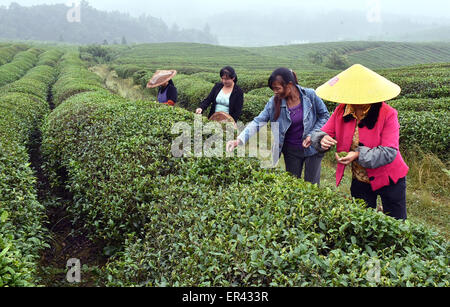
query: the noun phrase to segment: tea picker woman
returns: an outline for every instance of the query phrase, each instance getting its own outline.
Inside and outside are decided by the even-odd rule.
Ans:
[[[324,152],[335,146],[337,147],[336,159],[338,163],[336,175],[336,184],[339,185],[344,175],[344,171],[347,165],[351,165],[353,178],[351,188],[352,197],[363,199],[372,208],[376,208],[378,194],[381,198],[384,211],[389,216],[403,220],[407,219],[406,202],[406,176],[409,170],[402,157],[399,150],[399,131],[400,127],[396,110],[384,102],[398,96],[401,91],[399,86],[361,65],[357,64],[351,67],[320,87],[315,91],[322,99],[339,103],[339,105],[327,123],[320,131],[313,134],[312,143],[317,150]],[[340,157],[340,152],[344,152],[345,157]]]
[[[244,93],[241,88],[237,84],[238,78],[234,69],[229,66],[227,66],[221,69],[220,74],[221,81],[214,86],[207,98],[203,101],[198,109],[196,109],[196,114],[202,114],[211,105],[211,109],[208,118],[212,118],[214,114],[222,112],[228,115],[236,122],[238,121],[241,115],[244,101]]]
[[[227,142],[227,150],[231,152],[238,146],[246,144],[252,136],[258,132],[262,126],[269,122],[274,123],[278,123],[278,125],[272,125],[272,131],[277,126],[280,128],[274,132],[274,138],[278,140],[278,146],[272,146],[273,162],[275,166],[283,153],[287,171],[300,179],[302,175],[303,167],[305,168],[305,180],[314,184],[320,184],[321,168],[321,164],[324,154],[318,152],[315,148],[311,147],[311,136],[313,132],[320,129],[326,123],[330,116],[328,111],[322,100],[315,94],[314,90],[305,88],[298,85],[297,76],[292,70],[285,68],[279,68],[273,72],[269,79],[268,84],[275,94],[269,101],[262,112],[254,119],[238,137],[238,140]]]
[[[172,79],[176,76],[177,72],[176,70],[158,70],[147,84],[147,88],[154,88],[159,87],[158,92],[158,102],[164,104],[172,106],[176,105],[178,93],[176,88]]]

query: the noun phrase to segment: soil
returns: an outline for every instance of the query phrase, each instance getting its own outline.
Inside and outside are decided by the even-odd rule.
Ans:
[[[42,136],[40,130],[36,130],[31,136],[30,145],[28,149],[31,166],[35,173],[37,180],[36,185],[38,201],[46,207],[47,222],[46,226],[48,230],[50,240],[49,241],[50,248],[44,250],[41,255],[40,266],[38,270],[39,284],[50,287],[65,287],[76,286],[89,287],[98,285],[98,273],[105,265],[108,259],[103,254],[104,243],[100,242],[94,242],[89,239],[87,230],[72,223],[72,217],[70,213],[67,209],[73,204],[73,195],[62,186],[52,189],[47,176],[42,167],[44,161],[41,152]],[[66,280],[67,270],[67,261],[74,258],[80,260],[82,268],[81,273],[81,283],[75,284],[71,284]],[[62,169],[59,175],[63,178],[67,178],[66,172]],[[49,103],[52,110],[54,106],[51,97],[49,97]]]

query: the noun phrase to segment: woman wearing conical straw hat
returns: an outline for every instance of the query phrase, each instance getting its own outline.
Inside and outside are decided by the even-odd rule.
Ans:
[[[157,70],[151,80],[150,79],[147,85],[147,88],[154,88],[159,87],[158,92],[158,102],[162,104],[166,104],[167,105],[172,106],[176,105],[178,93],[176,88],[172,79],[176,76],[177,72],[176,70]]]
[[[352,197],[363,199],[372,208],[376,208],[378,194],[381,198],[385,214],[400,220],[405,220],[407,216],[406,207],[406,176],[409,170],[399,151],[399,125],[397,111],[384,102],[399,96],[401,91],[400,87],[362,65],[356,64],[329,81],[316,90],[317,95],[325,100],[340,103],[330,119],[321,130],[314,133],[312,139],[312,144],[318,151],[325,152],[336,146],[336,158],[338,162],[336,177],[336,184],[339,185],[344,175],[345,167],[351,164],[353,178],[351,188]]]

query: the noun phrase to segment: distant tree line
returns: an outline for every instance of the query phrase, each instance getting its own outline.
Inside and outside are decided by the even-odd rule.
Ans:
[[[191,42],[216,44],[217,40],[208,30],[181,29],[176,25],[169,27],[163,20],[147,15],[142,15],[138,18],[119,12],[104,12],[91,7],[87,1],[82,1],[77,9],[72,8],[63,4],[47,5],[38,5],[30,7],[25,7],[13,2],[9,7],[0,6],[0,38],[8,39],[54,41],[84,44],[119,44],[142,43],[171,42]],[[71,9],[73,10],[75,16],[71,16]]]

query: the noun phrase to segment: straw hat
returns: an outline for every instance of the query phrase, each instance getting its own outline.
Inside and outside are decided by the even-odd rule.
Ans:
[[[332,79],[323,85],[316,89],[316,93],[319,97],[325,100],[345,104],[354,104],[358,105],[365,104],[372,104],[390,100],[398,96],[401,92],[401,88],[397,85],[371,70],[359,64],[355,64]]]
[[[147,88],[154,88],[158,87],[167,82],[176,76],[177,72],[176,70],[157,70],[147,85]]]

